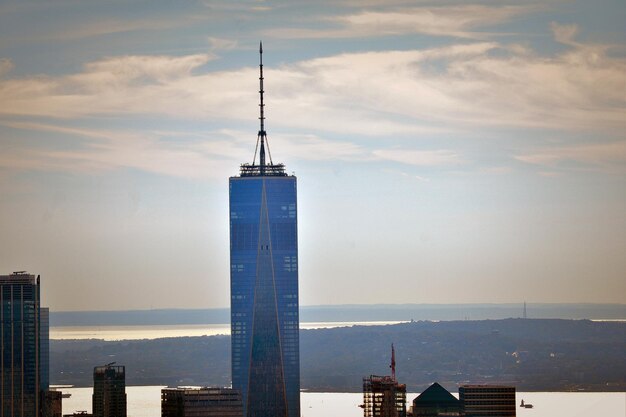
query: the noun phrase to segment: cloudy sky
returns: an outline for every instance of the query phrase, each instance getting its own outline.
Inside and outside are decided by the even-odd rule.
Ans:
[[[42,275],[44,302],[54,310],[89,310],[226,307],[229,300],[228,177],[237,174],[239,163],[252,161],[258,126],[258,42],[264,42],[267,129],[273,158],[298,176],[301,304],[532,302],[626,302],[626,5],[623,0],[579,1],[309,1],[5,0],[0,5],[0,273],[23,270]]]

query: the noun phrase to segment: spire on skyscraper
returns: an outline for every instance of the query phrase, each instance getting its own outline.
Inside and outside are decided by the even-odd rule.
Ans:
[[[262,58],[263,52],[262,42],[260,42],[259,51],[259,92],[260,98],[259,109],[259,113],[260,128],[258,132],[256,145],[252,164],[241,164],[241,176],[285,176],[284,168],[284,164],[273,164],[265,127],[264,98],[264,89],[263,62]],[[269,158],[269,164],[266,163],[266,147]],[[256,162],[257,151],[259,155],[259,162],[257,166]]]

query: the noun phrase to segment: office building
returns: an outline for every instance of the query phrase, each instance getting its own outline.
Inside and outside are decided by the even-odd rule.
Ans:
[[[515,386],[493,385],[464,385],[459,388],[459,397],[465,417],[516,417]]]
[[[438,383],[434,383],[413,400],[410,415],[413,417],[445,417],[460,416],[461,409],[461,405],[460,401]]]
[[[395,372],[395,351],[392,344],[392,357],[390,367],[392,371],[392,376],[382,376],[372,375],[363,379],[363,403],[364,417],[406,417],[406,385],[397,382]]]
[[[237,390],[228,388],[206,388],[166,388],[161,390],[161,417],[243,417],[243,406],[241,397],[241,393]]]
[[[55,390],[47,390],[43,392],[42,401],[43,407],[43,411],[41,414],[42,417],[62,417],[62,392]]]
[[[12,274],[0,276],[0,343],[2,351],[2,361],[0,365],[0,415],[7,416],[39,417],[42,410],[41,397],[48,388],[47,352],[45,356],[42,364],[42,339],[47,340],[47,323],[42,336],[41,321],[40,292],[40,277],[21,271]]]
[[[257,139],[258,164],[255,151],[252,164],[241,164],[240,175],[229,179],[230,221],[231,311],[231,338],[232,380],[233,388],[241,390],[245,417],[300,417],[298,264],[296,176],[286,174],[284,164],[273,164],[264,126],[263,79],[263,67],[261,58],[260,71],[260,128]]]
[[[92,412],[95,417],[127,417],[127,397],[125,391],[125,366],[114,366],[115,362],[102,366],[95,367],[93,374],[94,384],[92,400]]]

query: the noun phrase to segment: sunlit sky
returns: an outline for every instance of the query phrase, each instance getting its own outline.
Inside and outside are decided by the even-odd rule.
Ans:
[[[91,310],[228,307],[229,299],[228,177],[237,174],[239,163],[252,161],[258,126],[258,43],[264,41],[266,126],[273,160],[298,176],[300,305],[371,303],[626,302],[626,2],[618,1],[301,1],[3,0],[0,6],[0,274],[23,269],[42,276],[44,303],[54,310]]]

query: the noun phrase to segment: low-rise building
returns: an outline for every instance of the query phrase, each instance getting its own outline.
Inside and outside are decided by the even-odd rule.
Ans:
[[[161,390],[161,417],[243,417],[243,406],[241,394],[239,390],[228,388],[213,388],[209,387],[199,388],[188,388],[180,387],[178,388],[165,388]]]
[[[461,416],[461,404],[459,400],[439,384],[435,382],[417,397],[413,400],[409,415],[413,417],[446,417]]]
[[[515,387],[502,385],[464,385],[459,388],[459,398],[461,402],[463,412],[466,417],[516,417],[516,408]]]

